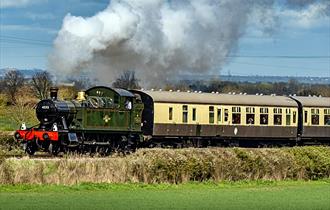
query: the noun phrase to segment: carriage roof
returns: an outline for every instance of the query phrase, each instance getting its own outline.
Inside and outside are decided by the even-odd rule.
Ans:
[[[235,105],[258,106],[278,106],[293,107],[297,107],[297,103],[292,99],[288,97],[284,96],[266,95],[255,95],[233,94],[228,94],[206,93],[187,92],[155,91],[138,91],[150,96],[154,102],[172,103],[193,104],[220,104]]]
[[[297,100],[301,103],[303,107],[330,107],[330,97],[321,97],[311,96],[307,97],[299,96],[294,96],[293,98]]]

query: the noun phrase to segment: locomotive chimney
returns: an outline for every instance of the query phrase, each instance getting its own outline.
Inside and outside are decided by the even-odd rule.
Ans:
[[[50,90],[50,96],[52,100],[57,100],[58,90],[58,88],[56,87],[51,87]]]

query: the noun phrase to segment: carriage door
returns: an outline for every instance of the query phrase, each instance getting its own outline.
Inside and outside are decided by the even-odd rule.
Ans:
[[[229,110],[228,109],[224,109],[224,124],[228,124],[229,122]]]

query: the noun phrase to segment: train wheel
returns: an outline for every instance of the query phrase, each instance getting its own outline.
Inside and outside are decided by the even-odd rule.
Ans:
[[[30,155],[34,155],[36,151],[35,146],[35,145],[31,143],[27,143],[26,147],[25,152]]]
[[[51,154],[55,156],[57,156],[59,154],[60,150],[60,146],[57,144],[50,144],[48,149],[50,154]]]
[[[97,153],[96,154],[100,156],[106,156],[110,155],[111,151],[111,148],[110,148],[106,146],[100,146],[96,148]]]
[[[106,157],[107,156],[108,156],[112,154],[112,148],[110,147],[106,147],[104,152],[106,153],[104,153]]]

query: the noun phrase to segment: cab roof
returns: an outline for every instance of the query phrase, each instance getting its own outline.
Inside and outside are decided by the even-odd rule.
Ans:
[[[93,87],[85,91],[87,93],[85,94],[91,95],[89,94],[93,93],[98,90],[103,91],[109,92],[113,92],[117,94],[122,97],[134,97],[134,95],[130,92],[126,90],[118,88],[113,88],[105,86],[96,86],[94,87]]]

